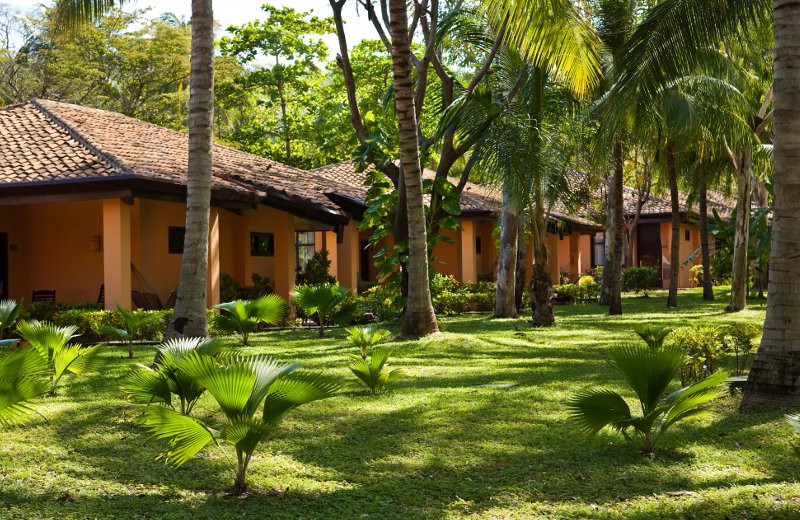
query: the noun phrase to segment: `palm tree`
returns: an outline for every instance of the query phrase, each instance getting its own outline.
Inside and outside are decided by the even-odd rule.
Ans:
[[[100,325],[96,332],[101,335],[112,337],[127,344],[129,358],[133,358],[133,343],[142,327],[161,319],[161,315],[157,313],[146,314],[141,312],[131,311],[118,306],[117,311],[122,318],[123,322],[123,328],[118,328],[107,325]]]
[[[228,334],[239,333],[242,338],[242,345],[249,346],[249,335],[257,330],[261,323],[265,323],[273,325],[281,323],[287,316],[289,312],[288,303],[278,295],[272,294],[253,300],[239,300],[218,304],[214,308],[225,312],[214,319],[214,327],[218,330]]]
[[[225,423],[217,432],[201,420],[185,415],[165,406],[148,406],[139,422],[157,438],[167,440],[169,447],[162,458],[169,464],[180,466],[213,441],[218,445],[224,442],[233,445],[236,455],[234,493],[241,494],[247,491],[246,473],[255,449],[278,427],[283,417],[294,408],[321,399],[332,397],[338,389],[337,385],[324,380],[318,375],[297,374],[298,364],[281,364],[263,355],[250,357],[233,357],[222,362],[215,358],[197,351],[191,351],[175,361],[177,369],[198,386],[206,389],[225,417]]]
[[[167,332],[168,338],[180,335],[193,336],[206,336],[208,332],[206,311],[207,295],[208,242],[212,170],[213,96],[214,74],[214,45],[212,0],[191,0],[191,27],[192,31],[188,125],[189,129],[186,213],[186,231],[175,307]],[[63,29],[74,29],[80,24],[97,19],[110,9],[125,4],[127,0],[58,0],[55,9],[55,18]]]
[[[390,29],[392,44],[392,69],[394,80],[394,94],[398,125],[402,179],[405,189],[408,226],[408,291],[406,307],[401,326],[402,335],[412,337],[419,337],[438,332],[438,325],[432,304],[429,281],[429,271],[427,249],[427,229],[422,194],[421,175],[412,71],[406,0],[389,0]]]
[[[3,353],[0,357],[0,426],[5,427],[23,422],[33,410],[29,406],[31,400],[46,393],[50,387],[46,378],[48,369],[46,361],[35,349],[20,349]]]
[[[342,287],[337,283],[325,283],[314,285],[302,285],[297,287],[292,294],[296,306],[310,316],[317,314],[319,337],[323,337],[326,323],[330,321],[339,325],[343,326],[351,322],[357,309],[355,302],[347,289]]]

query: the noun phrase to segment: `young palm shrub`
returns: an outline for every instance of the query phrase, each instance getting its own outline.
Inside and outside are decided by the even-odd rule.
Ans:
[[[126,343],[128,350],[128,357],[133,359],[133,343],[143,326],[152,323],[161,319],[161,316],[157,314],[148,314],[132,311],[118,306],[117,311],[122,317],[124,325],[122,329],[113,327],[106,325],[101,325],[97,328],[96,332],[101,335],[110,337]]]
[[[322,283],[322,284],[298,286],[292,294],[295,305],[310,316],[316,313],[318,317],[319,327],[319,336],[323,338],[325,325],[328,321],[342,326],[351,322],[356,310],[356,303],[350,296],[349,291],[336,283]]]
[[[153,366],[137,364],[127,377],[122,389],[126,396],[136,402],[146,404],[154,403],[166,406],[183,414],[190,414],[197,401],[206,390],[194,380],[178,369],[178,362],[191,352],[195,352],[212,357],[223,357],[222,343],[212,338],[200,338],[180,337],[167,340],[159,346],[159,363]]]
[[[273,325],[282,322],[287,316],[289,312],[288,303],[278,295],[272,294],[253,300],[239,300],[218,304],[213,307],[224,312],[215,318],[214,327],[218,330],[227,334],[239,333],[245,346],[249,345],[249,337],[251,333],[255,332],[261,323],[265,323]]]
[[[373,329],[370,327],[353,327],[346,330],[348,333],[347,339],[360,351],[362,359],[366,359],[371,352],[372,348],[392,333],[383,329]]]
[[[589,434],[594,435],[607,425],[627,437],[630,429],[643,440],[643,452],[649,454],[653,453],[657,442],[667,429],[681,420],[702,415],[707,412],[699,406],[725,394],[721,386],[727,380],[727,374],[722,371],[716,372],[709,377],[692,385],[667,394],[667,389],[678,374],[686,356],[682,352],[671,348],[653,348],[643,345],[626,345],[611,349],[611,364],[636,394],[641,405],[641,415],[634,415],[623,397],[612,390],[587,389],[579,393],[570,400],[568,405],[579,428]]]
[[[357,355],[351,355],[353,362],[350,366],[351,371],[370,389],[373,395],[379,394],[386,383],[397,379],[404,375],[403,369],[390,369],[386,365],[390,356],[394,351],[390,349],[375,349],[371,351],[369,358],[363,358]]]
[[[636,334],[651,348],[662,348],[666,338],[673,330],[673,329],[666,327],[648,324],[636,327],[635,330]]]
[[[33,349],[42,357],[48,368],[50,384],[49,395],[56,395],[59,380],[68,372],[78,375],[88,372],[98,367],[101,361],[99,357],[100,349],[103,345],[96,345],[92,347],[84,348],[79,344],[69,344],[70,340],[74,337],[77,330],[75,326],[60,327],[48,322],[40,322],[36,320],[19,322],[16,331],[21,338],[28,343],[28,348]]]
[[[176,362],[177,368],[200,386],[206,388],[219,407],[225,418],[224,424],[217,430],[202,421],[163,406],[146,408],[140,420],[142,425],[157,438],[167,440],[169,447],[162,457],[169,464],[180,466],[211,442],[232,444],[236,453],[234,493],[241,494],[247,490],[246,474],[250,460],[257,446],[275,430],[284,416],[294,408],[313,401],[334,396],[338,385],[323,381],[319,375],[306,375],[294,374],[299,364],[281,364],[263,355],[248,357],[232,357],[222,362],[201,352],[191,351]]]
[[[9,351],[0,356],[0,426],[4,427],[22,423],[33,411],[29,405],[30,400],[47,392],[50,387],[47,380],[48,367],[43,357],[36,351],[32,349],[21,349]]]
[[[22,301],[18,302],[11,299],[0,300],[0,341],[4,338],[6,331],[15,325],[22,309]]]

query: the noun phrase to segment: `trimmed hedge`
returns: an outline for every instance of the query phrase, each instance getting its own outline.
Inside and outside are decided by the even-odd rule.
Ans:
[[[81,336],[81,342],[98,342],[108,339],[98,335],[96,331],[99,326],[104,325],[119,328],[124,328],[124,323],[121,316],[117,311],[107,310],[91,310],[75,308],[54,312],[50,321],[59,326],[74,326],[78,329],[77,334]],[[172,308],[163,310],[141,310],[136,312],[144,314],[158,314],[162,319],[146,324],[142,327],[136,340],[140,340],[158,342],[162,340],[166,330],[168,320],[173,312]],[[215,311],[209,308],[208,315],[209,324],[211,324]],[[39,319],[31,315],[30,319]]]

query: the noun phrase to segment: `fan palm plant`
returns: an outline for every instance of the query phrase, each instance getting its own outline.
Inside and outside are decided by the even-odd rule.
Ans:
[[[702,415],[707,411],[700,406],[725,394],[721,387],[728,375],[722,370],[692,385],[667,394],[667,389],[675,378],[684,362],[686,356],[681,351],[669,348],[653,348],[643,345],[623,345],[611,350],[611,364],[623,378],[635,393],[640,403],[641,414],[634,415],[623,397],[618,393],[610,390],[588,389],[579,393],[570,400],[568,406],[579,428],[592,436],[608,425],[629,439],[628,431],[632,430],[643,442],[643,452],[649,454],[653,453],[657,442],[666,430],[681,420]]]
[[[373,329],[369,327],[352,327],[347,329],[348,335],[347,339],[356,347],[359,349],[362,359],[366,359],[371,352],[373,347],[391,334],[389,331],[382,329]]]
[[[167,440],[169,447],[162,457],[169,464],[180,466],[211,442],[233,444],[236,453],[234,493],[240,494],[247,490],[246,475],[249,463],[257,446],[273,432],[287,413],[298,406],[332,396],[337,392],[337,385],[325,381],[318,375],[305,375],[295,374],[298,364],[283,364],[262,355],[250,357],[233,357],[223,362],[199,351],[192,351],[174,362],[176,367],[196,384],[207,389],[225,417],[225,423],[216,431],[203,421],[162,406],[146,408],[141,418],[141,424],[157,438]]]
[[[262,322],[273,325],[281,322],[287,317],[289,310],[288,303],[278,295],[272,294],[253,300],[239,300],[218,304],[214,308],[225,312],[215,318],[214,325],[216,329],[229,334],[239,333],[245,346],[249,345],[249,335],[255,331]]]
[[[28,348],[35,350],[43,359],[48,368],[50,384],[49,389],[49,395],[56,395],[59,380],[68,372],[78,375],[88,372],[98,367],[100,361],[99,354],[103,344],[85,348],[78,344],[70,344],[70,340],[75,337],[76,326],[60,327],[48,322],[40,322],[36,320],[19,322],[16,330],[18,335],[28,343]]]
[[[48,368],[44,358],[36,351],[32,349],[22,349],[7,352],[0,356],[0,426],[7,426],[21,423],[33,411],[29,406],[30,400],[47,392],[49,387],[46,377]]]
[[[158,314],[148,314],[132,311],[118,306],[117,311],[122,317],[124,328],[117,328],[107,325],[100,325],[96,331],[100,335],[112,337],[127,344],[129,358],[133,358],[133,342],[138,335],[140,331],[144,326],[158,321],[162,317]]]
[[[22,301],[18,302],[11,299],[0,300],[0,340],[3,339],[6,331],[15,325],[22,309]]]
[[[370,389],[373,395],[378,394],[387,382],[398,379],[404,375],[403,369],[389,369],[386,365],[390,356],[394,351],[390,349],[373,349],[369,355],[369,359],[365,356],[351,355],[353,362],[350,366],[351,371]]]
[[[221,357],[222,346],[219,341],[209,338],[175,338],[166,341],[159,346],[160,363],[150,366],[138,364],[128,376],[122,388],[127,397],[139,403],[149,404],[156,403],[176,410],[174,403],[177,398],[180,414],[190,414],[197,401],[206,389],[179,369],[177,363],[191,352],[196,352],[212,357]]]
[[[642,325],[635,328],[635,333],[651,348],[662,348],[666,338],[673,330],[672,328],[661,326],[657,326],[650,324]]]
[[[319,336],[323,338],[325,324],[330,321],[338,325],[345,325],[351,321],[356,311],[356,304],[350,296],[349,291],[338,284],[322,283],[322,284],[298,286],[292,294],[295,305],[309,315],[317,314],[319,326]]]

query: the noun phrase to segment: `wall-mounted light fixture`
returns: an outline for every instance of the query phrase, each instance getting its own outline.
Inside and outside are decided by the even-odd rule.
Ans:
[[[94,235],[89,238],[89,252],[100,252],[102,249],[102,237],[99,235]]]

